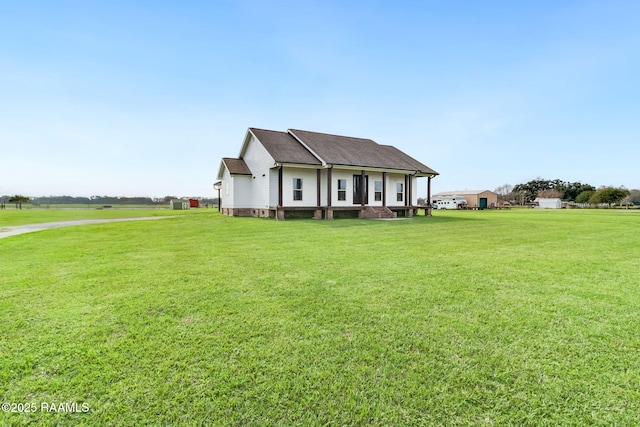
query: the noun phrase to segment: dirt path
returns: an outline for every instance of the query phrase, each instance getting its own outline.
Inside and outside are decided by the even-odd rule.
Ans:
[[[175,216],[157,216],[155,217],[143,217],[125,218],[103,219],[72,220],[33,224],[29,224],[14,226],[0,227],[0,238],[8,237],[27,233],[40,231],[55,228],[79,225],[114,222],[145,220],[154,220],[168,218],[172,218]]]

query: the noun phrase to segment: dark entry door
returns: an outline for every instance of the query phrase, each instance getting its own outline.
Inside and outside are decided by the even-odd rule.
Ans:
[[[480,202],[479,205],[480,209],[484,209],[487,208],[488,203],[487,202],[487,198],[480,198],[479,201]]]
[[[353,175],[353,204],[368,204],[368,176],[364,175],[364,183],[362,179],[362,175]]]

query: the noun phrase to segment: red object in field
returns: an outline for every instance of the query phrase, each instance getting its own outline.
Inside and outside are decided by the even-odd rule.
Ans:
[[[199,200],[197,199],[190,199],[189,198],[190,208],[198,208],[199,206]]]

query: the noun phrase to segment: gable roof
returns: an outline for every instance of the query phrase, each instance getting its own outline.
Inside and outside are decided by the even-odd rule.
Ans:
[[[351,137],[291,129],[286,132],[275,131],[255,128],[249,128],[239,158],[223,158],[218,177],[222,176],[224,166],[231,174],[242,175],[252,175],[251,171],[243,159],[244,153],[252,135],[264,148],[276,163],[285,163],[323,166],[332,165],[393,170],[410,171],[419,176],[433,176],[439,173],[394,147],[389,145],[381,145],[370,139]]]
[[[231,158],[223,158],[222,161],[230,174],[235,175],[252,175],[251,171],[243,159]]]
[[[290,129],[289,133],[293,136],[326,164],[380,168],[385,169],[392,169],[413,170],[423,174],[439,174],[432,169],[392,146],[378,144],[374,140]]]
[[[317,158],[302,145],[289,133],[253,128],[248,129],[261,143],[274,160],[279,163],[288,163],[309,164],[320,165],[323,163]]]
[[[367,161],[366,157],[370,156],[369,152],[374,151],[378,145],[373,141],[369,139],[357,138],[312,132],[299,130],[289,129],[289,132],[299,141],[306,146],[327,164],[334,164],[360,166],[370,166],[371,161]]]

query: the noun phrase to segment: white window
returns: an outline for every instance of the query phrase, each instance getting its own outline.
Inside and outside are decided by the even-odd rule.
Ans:
[[[403,201],[403,183],[397,183],[396,185],[397,201]]]
[[[346,199],[346,179],[338,179],[338,200],[343,201],[347,200]]]
[[[381,201],[382,199],[382,181],[374,181],[374,195],[375,201]]]
[[[302,186],[302,178],[293,178],[293,200],[296,201],[302,201],[303,199]]]

